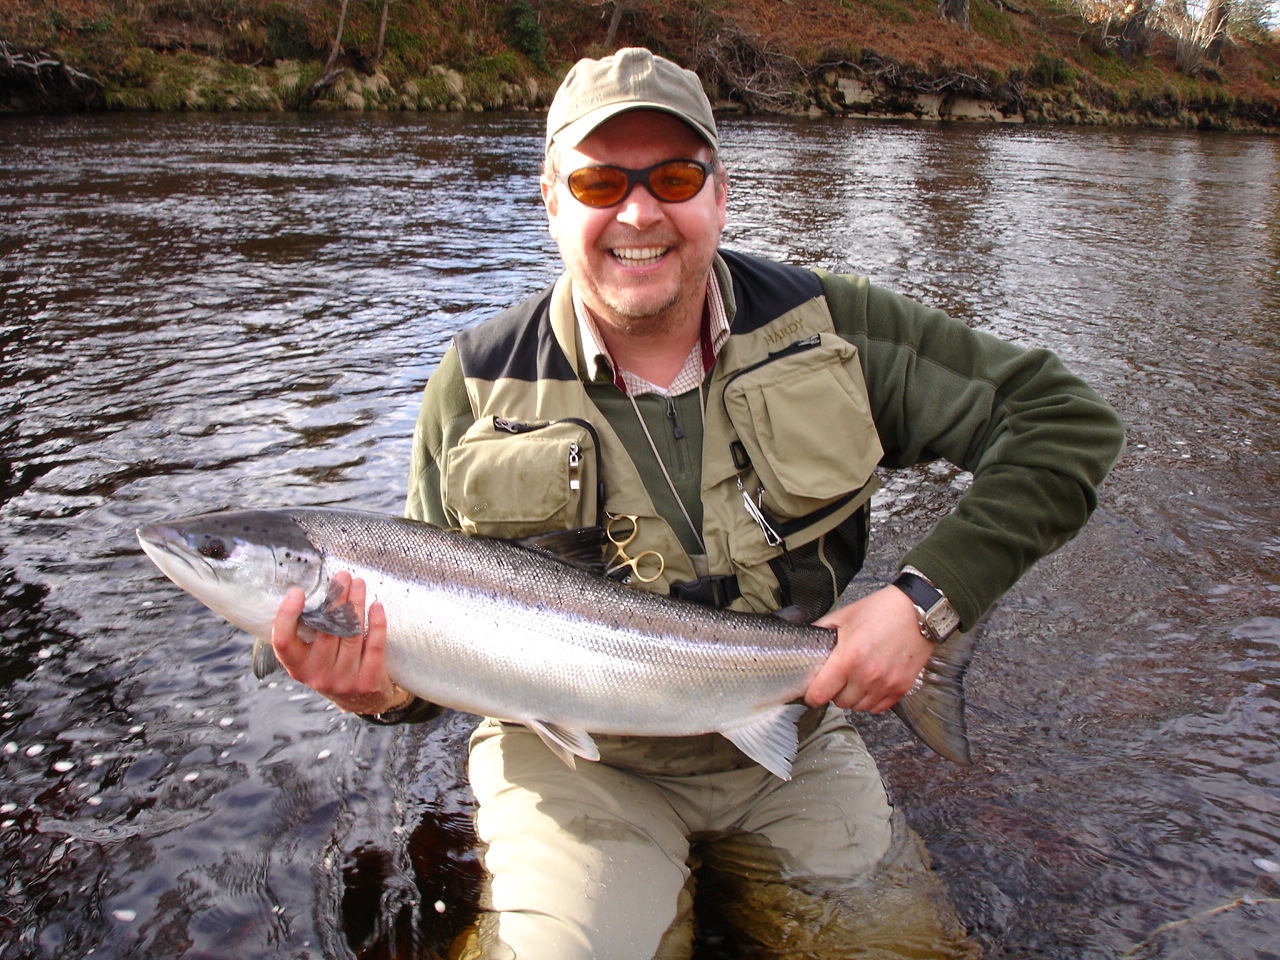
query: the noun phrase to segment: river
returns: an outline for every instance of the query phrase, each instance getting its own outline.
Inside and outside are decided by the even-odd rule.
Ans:
[[[0,853],[0,958],[438,957],[473,914],[478,873],[462,756],[471,719],[454,713],[429,728],[383,730],[342,715],[285,677],[258,681],[248,673],[248,640],[163,579],[138,550],[132,529],[158,517],[237,505],[336,504],[399,512],[419,392],[455,332],[553,280],[559,266],[537,197],[541,118],[530,115],[109,116],[0,119]],[[976,766],[964,770],[926,752],[891,719],[859,719],[896,803],[919,834],[970,935],[990,958],[1280,958],[1280,328],[1280,139],[1220,134],[727,118],[722,131],[731,180],[726,246],[802,264],[859,272],[1001,337],[1055,350],[1122,412],[1129,443],[1084,534],[1032,570],[980,625],[979,653],[967,681]],[[937,463],[888,476],[876,504],[872,555],[854,590],[870,590],[964,488],[965,476]]]

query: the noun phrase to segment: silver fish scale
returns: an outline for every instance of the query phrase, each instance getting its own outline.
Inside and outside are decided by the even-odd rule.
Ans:
[[[768,617],[706,608],[627,588],[503,541],[472,538],[391,517],[331,510],[289,512],[324,557],[328,574],[347,569],[367,582],[371,599],[382,601],[388,616],[387,666],[400,685],[424,698],[480,714],[515,720],[554,718],[560,723],[599,733],[678,735],[711,732],[745,720],[766,707],[798,697],[831,648],[833,633]]]

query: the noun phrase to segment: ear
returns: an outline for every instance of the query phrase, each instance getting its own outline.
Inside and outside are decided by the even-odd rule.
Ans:
[[[543,178],[540,181],[541,194],[548,220],[549,232],[554,239],[556,233],[556,223],[558,212],[558,195],[554,183]]]

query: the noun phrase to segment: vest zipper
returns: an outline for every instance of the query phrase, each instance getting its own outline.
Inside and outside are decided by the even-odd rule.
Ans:
[[[766,358],[738,371],[725,381],[725,389],[721,391],[722,402],[728,415],[727,403],[724,399],[725,392],[730,384],[738,378],[754,371],[765,365],[794,354],[803,352],[815,348],[821,344],[820,334],[814,334],[791,344],[777,351],[768,354]]]
[[[569,484],[570,490],[577,491],[581,489],[581,447],[575,442],[570,445],[568,453],[568,462]]]
[[[597,526],[603,526],[603,518],[606,491],[603,473],[603,458],[597,430],[589,421],[572,417],[538,423],[530,423],[510,420],[499,416],[493,416],[493,429],[514,434],[532,433],[550,426],[555,423],[571,423],[584,429],[591,436],[595,454],[597,505]],[[569,483],[571,490],[581,490],[581,447],[575,442],[570,445],[568,457]]]
[[[678,472],[683,474],[685,469],[684,446],[682,442],[686,435],[685,431],[679,424],[675,405],[672,397],[666,395],[665,399],[667,407],[666,415],[670,422],[677,458],[676,468]]]
[[[785,553],[786,549],[785,537],[841,509],[865,489],[865,485],[810,514],[785,522],[774,521],[758,502],[753,504],[739,476],[738,482],[747,512],[760,527],[768,540],[773,536],[780,536]],[[727,379],[721,393],[722,404],[729,422],[733,424],[725,397],[729,386],[734,380],[774,361],[818,347],[821,342],[821,334],[813,334],[767,355],[766,358],[739,371]],[[733,462],[741,472],[751,467],[751,460],[744,445],[738,439],[730,443],[730,450]]]

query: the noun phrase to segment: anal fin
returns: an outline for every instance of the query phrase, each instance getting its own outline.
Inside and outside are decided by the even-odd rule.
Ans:
[[[588,732],[564,727],[551,722],[534,719],[522,721],[541,738],[546,745],[572,769],[576,767],[575,756],[597,762],[600,758],[598,748]]]
[[[798,736],[797,721],[806,708],[801,704],[787,704],[777,706],[737,726],[720,731],[723,735],[736,745],[741,751],[781,779],[790,781],[792,765],[797,752]]]

